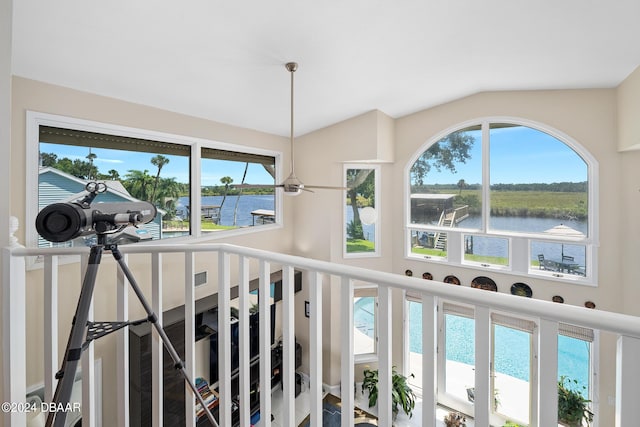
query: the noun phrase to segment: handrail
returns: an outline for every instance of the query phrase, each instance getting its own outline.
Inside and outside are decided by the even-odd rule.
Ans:
[[[471,305],[490,307],[495,310],[517,312],[522,315],[547,319],[602,330],[640,339],[640,317],[568,305],[560,306],[556,303],[541,300],[531,299],[525,304],[514,296],[508,294],[481,292],[477,289],[466,287],[453,287],[449,284],[436,281],[429,281],[428,293],[437,297],[454,300]],[[424,281],[417,278],[402,276],[397,274],[372,270],[302,257],[224,243],[190,245],[178,244],[169,245],[165,244],[149,246],[141,245],[120,246],[120,251],[125,254],[158,253],[206,252],[221,251],[263,259],[278,264],[293,265],[300,268],[338,276],[346,276],[365,282],[384,285],[420,293],[425,292]],[[63,255],[76,255],[88,253],[88,248],[55,248],[49,249],[18,248],[10,250],[13,256]]]

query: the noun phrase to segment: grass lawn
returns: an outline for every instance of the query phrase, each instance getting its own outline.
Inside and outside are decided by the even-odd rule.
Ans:
[[[375,247],[374,242],[366,240],[356,239],[347,239],[347,253],[366,252],[375,252]]]

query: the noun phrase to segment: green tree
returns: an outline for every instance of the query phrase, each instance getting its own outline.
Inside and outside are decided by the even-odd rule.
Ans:
[[[148,174],[148,170],[141,171],[137,170],[129,170],[123,183],[128,192],[135,198],[146,201],[150,201],[150,194],[149,189],[153,184],[153,177]]]
[[[114,169],[112,169],[108,171],[108,179],[112,180],[116,180],[120,179],[120,177],[118,171]]]
[[[57,161],[57,155],[54,153],[40,153],[41,166],[46,167],[56,167]]]
[[[351,239],[357,239],[364,240],[364,234],[362,224],[360,219],[357,198],[358,194],[368,199],[373,199],[375,192],[375,187],[373,169],[347,169],[347,186],[349,189],[347,193],[353,213],[353,218],[352,223],[348,228],[348,234]]]
[[[467,186],[466,183],[464,179],[460,179],[457,184],[457,185],[459,189],[459,195],[463,194],[462,193],[462,190]]]
[[[420,156],[413,165],[410,172],[412,185],[424,186],[424,179],[433,167],[438,171],[447,169],[454,173],[456,172],[455,163],[464,163],[471,158],[470,151],[475,141],[475,137],[471,135],[465,130],[461,130],[452,133],[435,143]]]
[[[156,193],[160,176],[161,171],[164,166],[169,163],[170,159],[162,155],[155,155],[151,160],[152,164],[157,167],[157,171],[154,182],[153,186],[153,190],[151,194],[151,201],[154,202],[156,201]]]
[[[229,186],[233,181],[232,177],[227,176],[220,178],[221,183],[225,184],[224,185],[224,190],[223,199],[220,206],[220,211],[222,211],[222,206],[223,206],[226,199],[229,187]]]

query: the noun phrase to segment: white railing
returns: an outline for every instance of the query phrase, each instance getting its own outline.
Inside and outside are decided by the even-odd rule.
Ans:
[[[439,298],[471,305],[475,308],[475,426],[488,426],[491,406],[490,379],[490,313],[494,310],[536,318],[538,324],[539,372],[532,399],[532,425],[547,427],[557,425],[557,339],[559,322],[615,333],[618,337],[616,377],[615,426],[637,425],[640,415],[637,399],[640,392],[640,318],[529,299],[525,300],[511,296],[433,282],[426,288],[423,281],[399,275],[224,244],[204,245],[131,245],[120,248],[124,254],[151,254],[152,307],[161,316],[163,287],[162,267],[165,257],[183,256],[185,261],[185,320],[195,317],[194,254],[210,253],[218,270],[220,343],[230,343],[230,318],[222,314],[229,312],[231,276],[236,277],[240,291],[240,318],[247,319],[249,306],[247,299],[250,262],[257,260],[260,295],[269,295],[271,265],[283,270],[283,402],[282,425],[295,426],[295,358],[294,269],[303,270],[309,287],[310,317],[310,337],[309,358],[311,426],[322,426],[322,315],[323,311],[322,286],[332,277],[341,283],[341,301],[353,301],[354,281],[360,281],[377,285],[379,309],[379,425],[391,425],[391,319],[402,315],[392,311],[392,289],[419,293],[423,305],[422,332],[423,336],[422,383],[435,385],[423,388],[422,426],[436,426],[436,368],[437,302]],[[4,401],[24,403],[26,386],[25,345],[25,286],[44,286],[45,397],[50,400],[55,386],[54,376],[60,362],[57,358],[58,327],[57,308],[59,257],[80,254],[85,260],[89,250],[76,248],[43,250],[6,247],[3,251],[3,273]],[[341,388],[342,427],[353,424],[354,388],[353,327],[341,327],[341,384],[352,385]],[[128,336],[125,330],[118,333],[117,372],[108,374],[117,375],[117,425],[129,426]],[[270,320],[267,298],[260,298],[260,378],[262,384],[271,384]],[[230,346],[224,344],[220,362],[220,426],[231,426]],[[93,353],[91,344],[83,356],[83,418],[89,426],[95,425],[95,397],[93,393]],[[162,343],[154,333],[153,350],[153,425],[162,425]],[[248,399],[249,395],[249,357],[241,357],[240,391],[241,425],[249,425]],[[44,281],[40,284],[26,282],[25,266],[27,257],[44,257]],[[187,372],[193,377],[194,371],[195,325],[187,321],[185,325]],[[121,321],[128,315],[127,280],[118,272],[117,310]],[[25,414],[18,411],[4,414],[5,426],[25,426]],[[353,325],[353,303],[341,304],[340,325]],[[248,322],[240,320],[240,354],[248,355]],[[271,420],[271,404],[269,392],[261,396],[261,420]],[[186,413],[194,413],[194,400],[187,388]],[[187,418],[187,426],[193,426],[196,420]]]

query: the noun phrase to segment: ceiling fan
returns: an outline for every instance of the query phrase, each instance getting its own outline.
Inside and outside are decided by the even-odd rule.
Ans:
[[[314,192],[310,189],[329,189],[348,190],[351,188],[343,187],[329,186],[307,185],[303,184],[297,177],[295,174],[294,161],[294,72],[298,69],[298,64],[295,62],[288,62],[284,66],[290,74],[291,82],[291,98],[290,103],[291,107],[290,112],[290,173],[286,179],[281,184],[269,185],[257,185],[247,184],[237,185],[238,188],[249,188],[270,187],[283,188],[284,193],[287,195],[297,195],[301,194],[301,191]]]

